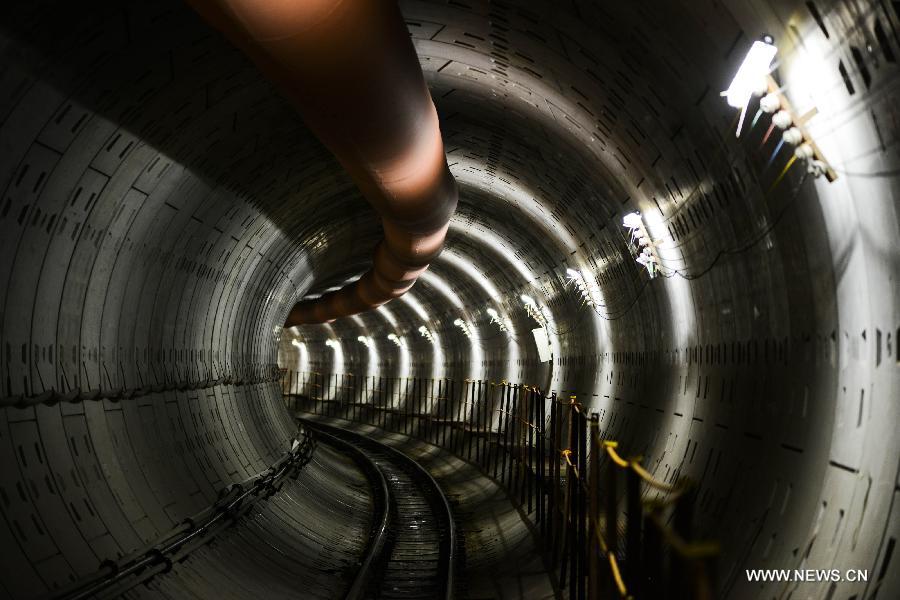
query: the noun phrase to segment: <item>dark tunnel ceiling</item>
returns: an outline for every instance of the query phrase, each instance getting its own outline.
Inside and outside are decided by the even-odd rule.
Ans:
[[[306,369],[334,369],[328,338],[340,340],[347,371],[521,381],[582,398],[598,411],[606,434],[637,450],[661,477],[678,471],[701,480],[700,526],[733,536],[722,558],[722,583],[735,598],[753,597],[742,568],[833,565],[882,572],[879,599],[900,588],[886,549],[898,535],[898,263],[898,4],[818,1],[554,3],[404,2],[400,3],[439,113],[449,164],[460,185],[460,203],[444,253],[409,296],[361,317],[283,332],[280,326],[295,301],[341,284],[364,270],[380,233],[375,216],[339,166],[249,62],[177,1],[152,2],[10,2],[3,9],[0,182],[6,187],[0,210],[3,399],[29,408],[6,408],[0,447],[5,495],[30,471],[13,449],[40,439],[56,472],[98,469],[92,497],[97,543],[56,499],[23,492],[2,506],[8,522],[45,523],[45,533],[5,531],[4,543],[21,549],[6,567],[21,574],[19,585],[3,579],[6,591],[91,571],[106,555],[127,551],[203,505],[218,484],[263,469],[290,438],[292,425],[273,382],[275,364],[299,368],[294,338],[310,349]],[[248,381],[247,386],[195,401],[200,413],[226,402],[256,408],[215,414],[209,431],[246,428],[246,442],[234,456],[198,446],[211,472],[197,490],[168,488],[163,458],[190,426],[160,419],[160,442],[138,427],[140,407],[92,402],[30,406],[57,393],[143,388],[151,383],[205,381],[225,374]],[[798,166],[776,181],[788,152],[766,167],[774,143],[760,150],[761,124],[743,140],[733,138],[734,113],[720,97],[750,40],[770,32],[780,47],[778,76],[797,106],[820,109],[809,126],[841,175],[833,185],[806,176]],[[627,249],[622,215],[640,210],[655,236],[668,241],[662,258],[688,276],[649,280]],[[552,363],[540,363],[521,295],[532,296],[551,316]],[[565,271],[581,268],[595,276],[603,306],[585,308]],[[89,434],[99,459],[77,456],[66,439]],[[508,335],[489,323],[486,308],[495,307],[511,327]],[[452,324],[457,316],[476,326],[475,343]],[[380,351],[374,365],[358,336],[371,336]],[[406,374],[401,350],[385,339],[393,331],[407,343]],[[438,349],[416,331],[423,323],[439,336]],[[841,598],[864,589],[842,584]]]

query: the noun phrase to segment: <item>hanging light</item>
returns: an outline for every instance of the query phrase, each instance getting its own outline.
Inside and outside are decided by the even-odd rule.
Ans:
[[[635,229],[642,226],[642,221],[640,213],[636,212],[632,212],[627,214],[623,216],[623,226],[629,229]]]

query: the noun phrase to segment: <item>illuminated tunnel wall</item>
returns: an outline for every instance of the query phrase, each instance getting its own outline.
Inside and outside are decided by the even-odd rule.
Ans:
[[[293,303],[361,274],[380,234],[375,217],[342,170],[250,63],[179,2],[164,2],[13,3],[3,9],[0,84],[0,254],[2,404],[0,427],[0,544],[3,593],[15,597],[90,573],[102,560],[133,550],[212,501],[219,488],[263,469],[288,446],[295,429],[278,393],[277,365],[297,370],[302,340],[310,370],[335,371],[335,339],[346,372],[520,381],[577,397],[600,413],[601,429],[668,482],[683,474],[699,480],[699,527],[710,536],[727,532],[719,584],[736,599],[789,593],[783,586],[748,584],[743,568],[869,568],[869,582],[822,588],[833,598],[889,598],[900,589],[893,549],[898,535],[898,388],[898,68],[900,17],[897,2],[770,1],[585,3],[404,1],[402,8],[440,115],[449,164],[460,185],[460,208],[451,225],[446,251],[406,297],[354,319],[284,331],[280,327]],[[819,108],[808,127],[840,176],[834,184],[807,176],[799,163],[779,179],[791,149],[766,164],[778,140],[759,146],[769,117],[735,140],[735,112],[719,97],[751,42],[766,32],[780,48],[776,76],[799,111]],[[639,210],[674,276],[650,280],[628,251],[622,216]],[[553,359],[542,363],[531,330],[545,320]],[[577,270],[592,288],[595,307],[587,306],[567,270]],[[357,337],[370,337],[378,358]]]

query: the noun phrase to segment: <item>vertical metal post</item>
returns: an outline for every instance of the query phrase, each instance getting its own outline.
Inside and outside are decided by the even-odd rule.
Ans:
[[[616,466],[611,464],[607,473],[606,493],[605,500],[605,537],[609,551],[618,558],[618,531],[617,488],[618,474]],[[609,589],[613,588],[611,573],[607,578]]]
[[[379,375],[375,378],[378,390],[377,394],[373,395],[373,409],[374,413],[373,418],[373,425],[379,428],[384,428],[385,414],[386,392],[387,390],[384,376]]]
[[[509,425],[511,429],[509,443],[507,447],[510,453],[510,468],[509,476],[511,495],[518,496],[518,504],[521,505],[523,500],[520,494],[520,468],[521,464],[520,455],[520,424],[518,408],[519,408],[519,385],[511,385],[512,403],[512,408],[508,411]]]
[[[546,441],[545,410],[546,412],[545,399],[542,390],[536,389],[535,394],[537,406],[537,415],[536,422],[537,426],[536,473],[537,503],[537,519],[539,523],[541,537],[547,540],[547,528],[545,508],[546,508],[546,488],[545,483],[546,469],[546,450],[545,445]]]
[[[403,432],[405,435],[409,435],[409,377],[403,377],[403,401],[400,405],[400,409],[403,413]]]
[[[584,600],[586,596],[587,539],[586,521],[587,511],[587,415],[582,409],[578,414],[577,443],[578,449],[578,521],[577,525],[578,533],[578,600]]]
[[[489,442],[490,433],[487,421],[487,401],[484,395],[484,384],[482,380],[472,383],[479,413],[478,438],[476,441],[476,459],[482,467],[482,469],[487,469],[487,445]]]
[[[593,413],[590,419],[588,436],[589,440],[590,456],[589,470],[587,480],[589,493],[587,539],[588,557],[587,575],[588,579],[587,598],[599,598],[601,594],[599,578],[599,573],[602,551],[598,538],[599,533],[597,526],[600,514],[599,491],[600,483],[599,479],[600,471],[599,417],[597,413]]]
[[[416,395],[416,432],[415,437],[422,437],[422,409],[425,391],[422,391],[422,384],[424,383],[421,377],[417,377],[419,391]]]
[[[441,426],[435,431],[435,444],[446,448],[446,439],[449,409],[447,394],[446,379],[442,379],[438,381],[438,392],[437,396],[438,410],[438,416]]]
[[[535,438],[534,433],[535,411],[534,393],[532,389],[527,388],[525,397],[526,403],[526,431],[526,469],[525,469],[527,489],[526,493],[527,499],[527,514],[531,514],[534,507],[534,500],[533,495],[534,485],[534,465],[533,463]]]
[[[559,407],[556,394],[552,392],[551,401],[550,448],[548,454],[550,473],[550,482],[552,487],[548,499],[548,510],[550,517],[548,524],[550,531],[552,562],[556,561],[559,549],[559,499],[560,477],[559,468],[560,464],[559,420]]]
[[[696,565],[691,564],[687,559],[673,550],[671,554],[675,563],[670,570],[673,580],[674,593],[672,597],[676,600],[686,600],[694,598],[693,589],[696,573]],[[683,494],[676,500],[673,517],[673,526],[676,534],[683,540],[690,540],[692,535],[694,499],[694,493],[690,491]]]
[[[644,575],[637,580],[631,582],[630,585],[634,587],[634,594],[649,598],[663,598],[665,593],[662,583],[663,571],[663,559],[662,534],[649,514],[643,516],[643,529],[644,533],[643,548],[643,553],[641,557],[641,564]]]
[[[496,436],[492,436],[491,445],[491,450],[493,461],[492,469],[494,478],[498,478],[498,470],[500,463],[500,454],[502,450],[501,446],[502,424],[502,412],[495,411],[494,407],[498,405],[502,408],[498,409],[502,411],[504,387],[492,385],[492,421],[493,419],[493,414],[497,413],[497,427]],[[495,398],[499,391],[499,401]]]
[[[450,445],[452,452],[458,456],[462,456],[466,440],[466,410],[465,395],[456,396],[456,380],[450,380],[450,392],[449,396],[452,400],[451,411],[457,413],[451,417],[450,440]],[[454,407],[457,410],[453,411]]]
[[[569,419],[569,440],[568,447],[571,453],[567,462],[567,474],[570,504],[569,511],[569,517],[567,525],[567,534],[569,545],[570,562],[569,567],[569,600],[576,600],[578,592],[577,584],[578,578],[578,529],[577,525],[578,507],[578,496],[580,485],[575,470],[578,459],[577,427],[578,413],[575,408],[575,399],[573,395],[570,400],[568,415]]]
[[[570,456],[564,455],[565,461],[565,472],[566,490],[561,505],[563,511],[560,532],[561,539],[560,544],[562,554],[560,562],[560,587],[565,590],[567,580],[571,581],[572,577],[569,571],[569,559],[571,548],[572,533],[570,525],[571,515],[573,476],[571,471]],[[571,426],[571,404],[567,404],[565,410],[560,406],[560,416],[565,412],[568,421],[566,441],[564,451],[571,451],[571,441],[572,437]],[[570,600],[574,600],[574,590],[569,589],[568,593]]]
[[[477,444],[475,437],[477,434],[478,414],[478,406],[475,401],[474,383],[470,392],[468,388],[464,387],[461,399],[469,398],[470,402],[469,417],[466,421],[468,425],[468,436],[466,441],[467,445],[466,460],[472,462],[473,444]],[[477,461],[477,453],[476,455],[476,463]]]
[[[511,467],[512,462],[512,458],[510,450],[510,409],[512,402],[512,392],[510,384],[506,384],[504,388],[501,412],[501,419],[503,423],[502,460],[501,479],[504,485],[509,485],[509,474],[507,469]]]

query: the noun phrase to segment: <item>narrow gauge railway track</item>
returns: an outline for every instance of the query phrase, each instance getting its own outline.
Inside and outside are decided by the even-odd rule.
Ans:
[[[357,573],[346,596],[346,600],[375,599],[406,599],[451,600],[454,596],[454,572],[456,556],[456,528],[450,505],[439,486],[423,467],[398,450],[359,434],[335,427],[303,420],[302,424],[313,432],[319,441],[351,455],[363,468],[372,485],[374,514],[371,537]]]

